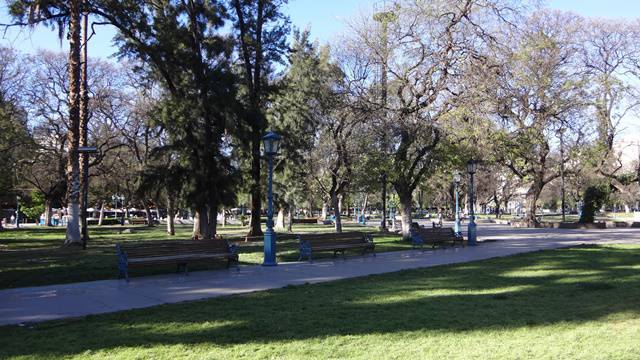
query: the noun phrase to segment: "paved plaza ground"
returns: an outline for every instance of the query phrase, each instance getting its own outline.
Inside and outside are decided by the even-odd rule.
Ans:
[[[318,261],[313,263],[303,262],[280,263],[278,267],[240,266],[239,272],[235,269],[193,272],[188,276],[172,274],[132,278],[130,283],[120,280],[106,280],[77,283],[0,290],[0,325],[21,324],[147,307],[163,304],[184,302],[227,295],[252,292],[308,283],[316,283],[412,269],[480,260],[542,250],[574,246],[582,244],[640,244],[640,231],[635,229],[577,230],[551,229],[516,229],[501,225],[481,224],[478,228],[480,244],[476,247],[399,251],[379,254],[375,257],[369,255]]]

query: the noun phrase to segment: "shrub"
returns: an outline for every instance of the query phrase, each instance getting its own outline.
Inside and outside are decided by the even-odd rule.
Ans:
[[[607,200],[609,196],[609,189],[604,185],[599,185],[597,186],[591,186],[586,189],[584,193],[583,207],[581,215],[579,222],[584,223],[593,223],[595,219],[595,215],[596,211],[602,207]]]

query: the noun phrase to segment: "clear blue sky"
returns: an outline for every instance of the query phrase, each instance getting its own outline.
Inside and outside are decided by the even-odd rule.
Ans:
[[[329,41],[345,29],[345,20],[361,11],[369,11],[374,3],[382,3],[381,1],[365,0],[291,0],[286,11],[290,16],[293,25],[300,28],[311,27],[312,36],[322,42]],[[636,0],[549,0],[545,2],[548,7],[572,11],[585,16],[589,16],[633,19],[640,17],[640,1]],[[20,50],[31,53],[40,48],[55,50],[63,49],[58,41],[56,32],[46,28],[39,27],[34,29],[10,29],[0,40],[0,46],[12,46]],[[99,27],[96,36],[91,40],[90,49],[91,55],[106,58],[114,52],[111,43],[113,30],[107,27]],[[0,23],[8,22],[6,6],[3,1],[0,7]]]

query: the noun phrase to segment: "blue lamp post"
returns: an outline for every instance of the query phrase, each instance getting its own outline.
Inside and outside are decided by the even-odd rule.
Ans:
[[[455,216],[454,231],[458,234],[461,230],[460,222],[459,209],[459,187],[461,180],[461,176],[459,172],[455,170],[453,177],[455,188]]]
[[[477,245],[476,227],[474,209],[474,201],[475,197],[474,186],[474,175],[477,169],[477,162],[474,160],[469,160],[467,164],[467,170],[470,176],[469,191],[469,211],[468,236],[468,245],[473,246]]]
[[[266,221],[267,228],[264,237],[264,257],[263,266],[276,266],[276,235],[273,229],[273,194],[272,190],[273,182],[273,157],[277,154],[281,138],[282,137],[272,131],[269,131],[262,139],[264,146],[264,152],[268,159],[268,194],[267,223]]]

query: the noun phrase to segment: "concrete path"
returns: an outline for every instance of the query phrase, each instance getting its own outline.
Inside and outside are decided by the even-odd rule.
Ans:
[[[226,270],[191,272],[190,276],[175,274],[133,278],[129,284],[122,280],[107,280],[68,284],[0,290],[0,325],[27,323],[147,307],[163,304],[189,301],[233,294],[239,294],[307,283],[314,283],[446,264],[466,262],[540,250],[557,248],[586,243],[627,243],[640,244],[640,229],[576,230],[541,229],[514,229],[505,226],[482,224],[478,227],[479,238],[484,242],[477,247],[455,248],[422,251],[405,251],[381,253],[376,257],[365,256],[308,263],[304,262],[282,263],[277,267],[241,266],[239,272],[234,269]]]

